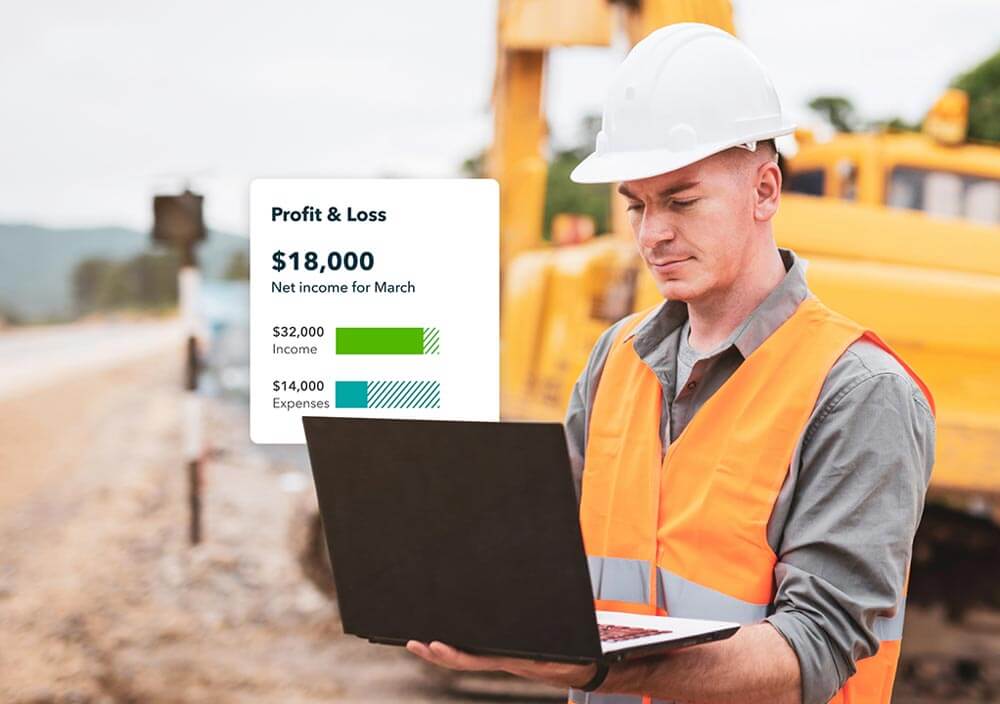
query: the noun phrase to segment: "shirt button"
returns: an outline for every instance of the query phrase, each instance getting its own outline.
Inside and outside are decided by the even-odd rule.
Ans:
[[[693,381],[691,381],[686,384],[686,388],[689,390],[692,390],[696,388],[697,384],[697,382]]]

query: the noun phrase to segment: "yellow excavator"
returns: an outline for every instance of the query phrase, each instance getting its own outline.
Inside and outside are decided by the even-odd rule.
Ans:
[[[807,258],[809,286],[825,303],[877,331],[928,382],[937,403],[937,458],[927,507],[915,545],[909,604],[943,608],[954,625],[968,615],[1000,612],[1000,412],[1000,144],[970,143],[965,139],[969,99],[962,91],[948,90],[931,109],[920,132],[835,133],[824,140],[803,129],[796,132],[796,153],[781,158],[786,187],[774,228],[777,241]],[[546,176],[543,77],[548,50],[573,45],[609,46],[616,31],[633,44],[659,26],[682,21],[702,21],[734,33],[732,5],[728,0],[499,0],[497,65],[494,90],[495,138],[487,160],[488,174],[500,181],[502,234],[501,413],[507,419],[562,419],[572,387],[598,335],[614,321],[662,300],[635,249],[621,197],[609,188],[611,233],[565,237],[557,230],[570,224],[576,233],[588,231],[574,214],[555,216],[549,239],[542,233]],[[984,663],[980,644],[966,645],[959,634],[945,646],[952,655],[909,639],[910,662],[905,642],[901,677],[918,680],[923,671],[936,673],[930,681],[953,680],[957,689],[1000,674],[1000,662]]]
[[[809,284],[826,303],[878,331],[929,382],[938,406],[938,459],[934,475],[934,488],[973,495],[990,502],[1000,491],[1000,209],[1000,145],[964,143],[966,101],[962,92],[951,90],[932,108],[923,133],[838,134],[823,142],[799,129],[797,154],[784,160],[787,187],[775,226],[776,239],[809,259]],[[708,21],[732,32],[732,14],[727,0],[641,2],[609,4],[606,0],[501,0],[498,65],[495,94],[496,139],[489,157],[489,173],[501,183],[503,288],[502,323],[502,415],[509,418],[561,419],[572,387],[598,334],[617,319],[661,300],[636,253],[623,214],[623,199],[611,191],[613,231],[577,244],[558,246],[542,238],[546,167],[542,151],[545,133],[541,85],[546,50],[559,45],[609,43],[613,16],[618,13],[632,40],[661,25],[681,20]]]
[[[913,366],[930,387],[937,403],[937,458],[929,501],[915,545],[908,600],[911,606],[943,606],[952,622],[961,623],[967,612],[1000,614],[1000,380],[1000,145],[974,144],[965,141],[968,100],[958,91],[949,91],[931,108],[921,133],[836,134],[823,140],[802,129],[796,133],[797,152],[782,159],[786,188],[774,227],[777,241],[807,258],[809,287],[827,304],[875,330]],[[622,34],[631,45],[662,25],[685,21],[707,22],[735,34],[731,2],[719,0],[498,0],[497,55],[494,89],[495,138],[487,157],[487,171],[501,186],[501,415],[507,419],[562,419],[571,390],[599,334],[617,319],[662,300],[634,247],[622,197],[609,188],[611,232],[593,235],[594,225],[575,213],[556,215],[549,239],[543,233],[547,164],[544,153],[547,131],[543,105],[543,78],[549,50],[566,46],[608,46]],[[896,690],[933,691],[943,699],[989,685],[989,646],[963,640],[962,630],[921,638],[913,622],[919,609],[907,608],[907,632]],[[308,576],[333,597],[321,531],[314,517],[292,537]],[[449,686],[485,694],[539,696],[540,689],[510,678],[462,676],[434,671]]]

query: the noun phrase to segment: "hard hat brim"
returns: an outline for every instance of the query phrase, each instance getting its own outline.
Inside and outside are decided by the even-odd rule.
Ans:
[[[686,151],[674,151],[669,149],[613,152],[604,154],[593,153],[586,157],[570,174],[570,178],[573,182],[586,184],[607,183],[640,179],[660,175],[682,168],[714,154],[746,142],[766,140],[794,132],[796,125],[787,123],[780,128],[756,135],[749,135],[733,141],[701,145]]]

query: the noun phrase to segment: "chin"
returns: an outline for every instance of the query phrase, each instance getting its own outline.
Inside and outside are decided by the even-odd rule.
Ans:
[[[670,280],[657,280],[657,287],[662,296],[666,299],[673,300],[688,301],[697,298],[700,292],[697,287],[688,282],[681,280],[674,279]]]

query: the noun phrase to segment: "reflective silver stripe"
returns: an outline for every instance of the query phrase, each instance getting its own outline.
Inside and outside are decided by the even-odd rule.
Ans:
[[[643,604],[649,603],[649,574],[650,566],[648,561],[623,558],[588,556],[588,565],[595,599],[601,599]]]
[[[745,624],[760,622],[769,614],[771,605],[761,605],[743,601],[685,579],[663,568],[657,567],[657,607],[668,611],[670,616],[730,621]],[[648,561],[623,558],[587,556],[594,598],[642,604],[648,603]],[[905,617],[905,598],[893,617],[876,617],[873,626],[874,633],[880,641],[901,640]],[[587,693],[577,692],[581,696]]]
[[[641,704],[643,697],[638,695],[614,694],[608,694],[596,692],[585,692],[581,690],[569,689],[569,700],[575,704]]]
[[[904,598],[901,602],[894,616],[890,617],[877,617],[874,622],[873,627],[874,633],[879,641],[888,641],[901,640],[903,633],[903,628],[905,616],[905,610],[906,602]]]
[[[745,624],[758,622],[768,615],[769,605],[760,605],[738,599],[683,578],[661,567],[657,567],[657,607],[667,610],[670,616],[685,618],[696,618],[729,621]]]
[[[681,577],[659,566],[657,572],[657,605],[676,617],[700,618],[748,623],[758,622],[768,615],[769,605],[754,604],[724,594]],[[641,604],[649,604],[648,581],[650,562],[643,560],[611,557],[587,556],[594,598]]]

